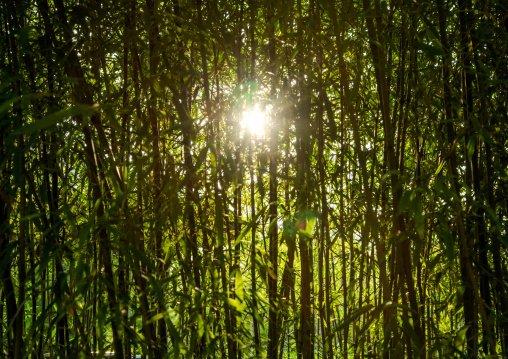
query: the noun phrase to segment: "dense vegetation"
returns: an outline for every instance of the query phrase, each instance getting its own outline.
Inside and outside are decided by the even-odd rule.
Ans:
[[[18,358],[50,356],[76,358],[115,352],[116,359],[142,355],[148,358],[378,358],[492,357],[508,355],[508,131],[508,8],[505,1],[309,0],[165,0],[4,0],[0,2],[0,252],[1,301],[0,356]]]

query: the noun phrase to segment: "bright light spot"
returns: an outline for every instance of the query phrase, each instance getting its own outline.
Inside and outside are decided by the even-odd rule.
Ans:
[[[264,137],[264,133],[266,124],[265,113],[261,110],[257,104],[254,108],[249,111],[243,111],[242,116],[241,124],[242,128],[246,129],[253,135],[257,137]]]

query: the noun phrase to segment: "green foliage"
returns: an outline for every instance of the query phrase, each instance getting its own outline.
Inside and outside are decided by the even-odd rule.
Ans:
[[[0,357],[107,357],[112,351],[118,359],[142,355],[149,358],[255,358],[442,357],[479,358],[501,357],[508,352],[507,292],[508,210],[507,132],[508,62],[506,7],[502,1],[485,2],[301,1],[71,1],[20,0],[0,2]],[[253,109],[262,111],[266,128],[256,134],[244,123]]]

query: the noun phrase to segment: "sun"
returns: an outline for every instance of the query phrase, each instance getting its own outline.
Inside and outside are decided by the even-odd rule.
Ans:
[[[243,111],[242,116],[241,124],[242,128],[249,132],[253,135],[259,138],[264,137],[266,122],[265,113],[260,109],[258,105],[255,105],[251,110]]]

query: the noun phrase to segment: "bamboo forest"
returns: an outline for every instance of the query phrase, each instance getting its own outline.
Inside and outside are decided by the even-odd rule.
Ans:
[[[508,2],[500,0],[0,0],[0,358],[217,358],[224,359],[507,358],[508,346]]]

